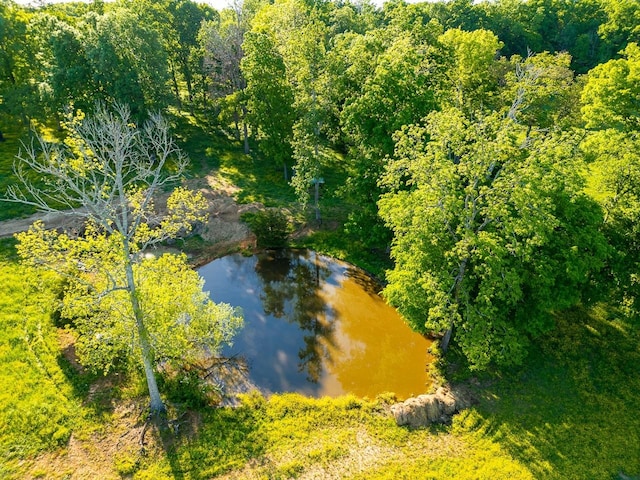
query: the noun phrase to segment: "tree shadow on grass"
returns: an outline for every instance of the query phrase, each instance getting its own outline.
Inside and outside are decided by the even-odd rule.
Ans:
[[[640,329],[629,320],[601,307],[590,310],[578,308],[557,315],[558,328],[533,348],[526,367],[510,373],[484,392],[484,397],[476,411],[479,416],[467,415],[467,427],[491,438],[529,468],[535,478],[615,479],[640,475],[640,358]]]
[[[121,388],[125,387],[129,381],[127,376],[118,372],[113,372],[107,375],[99,375],[88,372],[80,366],[75,358],[74,345],[70,344],[62,348],[60,353],[57,357],[57,364],[67,379],[72,388],[73,395],[81,401],[93,414],[98,415],[113,412],[120,398],[119,392]]]
[[[251,405],[243,404],[237,407],[225,407],[206,409],[196,412],[192,412],[170,425],[169,429],[162,432],[160,436],[162,446],[174,479],[190,478],[210,478],[241,467],[253,458],[261,456],[265,450],[266,440],[258,430],[261,409]]]

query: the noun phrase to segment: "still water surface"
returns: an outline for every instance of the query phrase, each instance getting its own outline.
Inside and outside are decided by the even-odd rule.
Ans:
[[[424,392],[429,382],[426,372],[430,341],[410,330],[395,310],[386,304],[377,293],[379,285],[363,272],[350,265],[310,251],[283,250],[266,252],[250,257],[235,254],[215,260],[199,270],[214,301],[242,307],[246,326],[237,334],[233,347],[224,350],[224,355],[240,355],[248,361],[250,381],[265,393],[296,392],[315,397],[340,395],[348,393],[372,398],[383,392],[394,392],[401,400]]]

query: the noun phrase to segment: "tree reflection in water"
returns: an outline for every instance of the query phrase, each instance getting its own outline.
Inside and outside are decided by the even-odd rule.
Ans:
[[[327,320],[334,317],[329,314],[329,307],[321,295],[322,283],[328,279],[332,273],[325,263],[318,259],[317,253],[304,252],[294,255],[287,251],[270,251],[258,257],[255,269],[262,283],[262,291],[261,298],[265,314],[297,324],[305,334],[303,338],[304,345],[298,352],[299,363],[298,370],[306,373],[308,381],[317,384],[323,374],[323,362],[331,362],[330,353],[327,347],[333,344],[334,322]]]
[[[199,270],[214,301],[243,307],[246,327],[235,337],[234,344],[222,353],[228,356],[236,355],[246,358],[249,369],[248,385],[254,385],[266,394],[293,391],[316,397],[327,395],[334,396],[349,393],[372,398],[385,391],[394,391],[401,399],[424,391],[428,380],[426,372],[427,352],[430,342],[409,329],[395,310],[386,304],[378,294],[380,286],[364,272],[344,263],[312,252],[284,250],[277,252],[265,252],[248,258],[238,254],[217,259]]]

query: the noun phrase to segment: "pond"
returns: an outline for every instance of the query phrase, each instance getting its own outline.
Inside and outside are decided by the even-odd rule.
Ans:
[[[250,382],[264,393],[298,392],[312,397],[335,396],[351,393],[357,396],[373,398],[382,392],[394,392],[401,400],[425,392],[429,385],[427,371],[429,340],[411,330],[392,307],[388,306],[378,294],[380,286],[364,272],[348,264],[310,251],[280,250],[265,252],[248,257],[236,254],[217,259],[199,269],[212,300],[243,308],[245,326],[236,336],[233,346],[222,353],[226,356],[239,355],[248,362]]]

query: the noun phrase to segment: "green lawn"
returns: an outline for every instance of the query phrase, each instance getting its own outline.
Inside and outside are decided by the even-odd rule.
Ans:
[[[80,399],[74,395],[74,387],[65,374],[63,358],[57,340],[57,334],[51,323],[50,312],[52,297],[46,286],[46,277],[32,277],[27,281],[28,274],[18,264],[13,252],[13,240],[5,240],[0,243],[0,277],[2,281],[2,292],[0,296],[0,432],[0,457],[4,463],[0,465],[0,477],[7,478],[12,472],[19,471],[20,461],[39,452],[65,444],[75,426],[80,407]]]

